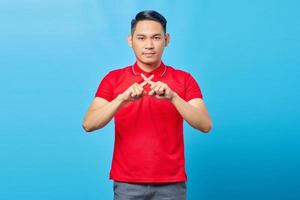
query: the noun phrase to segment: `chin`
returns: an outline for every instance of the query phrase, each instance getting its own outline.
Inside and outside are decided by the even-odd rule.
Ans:
[[[139,60],[144,63],[149,65],[158,63],[159,61],[160,63],[160,59],[153,58],[145,59],[144,58]]]

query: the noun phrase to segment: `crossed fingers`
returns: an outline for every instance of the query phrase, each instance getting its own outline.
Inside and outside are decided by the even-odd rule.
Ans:
[[[141,73],[141,75],[144,80],[142,83],[135,83],[130,87],[128,91],[130,96],[131,100],[137,100],[146,94],[145,90],[142,88],[149,83],[151,90],[148,94],[152,96],[154,96],[159,99],[171,99],[174,95],[173,91],[169,88],[167,84],[159,81],[155,82],[151,80],[154,76],[155,75],[151,75],[151,76],[147,78],[144,74]]]
[[[161,97],[165,96],[165,93],[168,88],[168,86],[166,84],[159,81],[155,82],[151,81],[150,77],[148,78],[143,74],[141,73],[142,78],[143,78],[146,83],[151,85],[150,89],[151,88],[152,89],[149,93],[149,95],[154,95],[158,96],[157,95]]]
[[[153,73],[148,79],[144,74],[141,74],[144,80],[143,82],[139,84],[142,88],[143,87],[149,83],[151,82],[154,83],[150,80],[154,77]]]
[[[153,75],[152,75],[148,78],[146,79],[148,80],[146,81],[141,82],[143,83],[138,84],[138,83],[133,84],[130,88],[130,94],[131,92],[130,96],[136,100],[137,99],[144,95],[146,93],[143,88],[143,87],[149,83],[146,82],[148,81],[152,81],[150,80],[155,76]]]

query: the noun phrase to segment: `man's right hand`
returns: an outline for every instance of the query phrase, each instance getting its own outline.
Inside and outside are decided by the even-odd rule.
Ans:
[[[147,83],[145,80],[144,82],[140,83],[141,84],[135,83],[133,84],[121,94],[118,95],[118,98],[124,103],[126,103],[130,101],[135,101],[141,99],[146,93],[146,92],[143,87],[148,84]],[[155,75],[151,75],[148,79],[149,80],[151,80],[154,76]]]
[[[144,77],[145,81],[139,84],[137,83],[132,84],[131,86],[122,93],[117,96],[116,98],[111,101],[110,102],[105,99],[100,97],[96,97],[93,101],[88,111],[87,112],[83,122],[83,128],[84,128],[86,132],[91,132],[95,130],[99,129],[105,126],[113,117],[119,108],[127,102],[137,100],[143,97],[146,93],[143,87],[148,84],[147,81],[151,80],[154,76],[155,75],[151,75],[148,79]]]

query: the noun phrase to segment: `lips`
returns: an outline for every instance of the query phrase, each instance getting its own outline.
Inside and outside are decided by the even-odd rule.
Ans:
[[[143,52],[143,55],[150,56],[155,54],[155,52]]]

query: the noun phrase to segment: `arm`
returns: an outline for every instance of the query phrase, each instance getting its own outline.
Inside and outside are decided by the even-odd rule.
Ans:
[[[96,97],[93,101],[85,116],[83,123],[83,127],[86,132],[91,132],[95,130],[99,129],[103,127],[110,121],[121,106],[123,102],[119,95],[118,97],[111,101],[110,102],[104,99],[105,98]]]
[[[212,126],[212,123],[207,110],[203,101],[201,98],[194,98],[187,102],[183,99],[175,92],[171,90],[169,86],[165,83],[159,81],[155,82],[152,81],[147,79],[142,73],[141,75],[145,81],[151,85],[151,90],[148,95],[152,95],[159,99],[167,99],[175,106],[177,110],[186,121],[193,127],[203,132],[207,133],[211,130]]]
[[[90,107],[87,112],[83,122],[83,127],[86,132],[91,132],[95,130],[99,129],[103,127],[112,119],[115,114],[122,106],[128,102],[138,100],[143,97],[146,93],[143,88],[147,83],[145,81],[139,84],[137,83],[132,84],[127,90],[126,90],[121,94],[119,94],[116,98],[111,101],[110,102],[105,99],[100,97],[96,97],[93,101]],[[149,80],[150,80],[154,77],[150,76]]]
[[[172,104],[173,104],[184,119],[185,120],[193,127],[203,132],[207,133],[211,130],[212,126],[212,122],[210,118],[209,114],[205,106],[204,101],[200,98],[191,99],[191,100],[187,102],[183,99],[176,93],[174,91],[174,95],[171,99]]]

